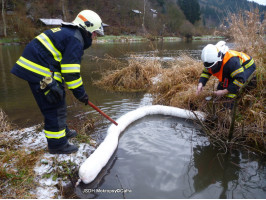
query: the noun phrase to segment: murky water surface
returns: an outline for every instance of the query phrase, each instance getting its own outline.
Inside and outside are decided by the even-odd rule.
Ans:
[[[241,152],[234,152],[229,156],[223,155],[211,147],[203,133],[199,132],[191,122],[175,118],[162,116],[151,116],[137,121],[125,130],[120,139],[119,146],[115,154],[96,180],[90,185],[81,185],[73,191],[70,197],[83,198],[266,198],[266,177],[265,160],[258,159],[255,155]],[[84,84],[91,101],[114,119],[118,118],[124,114],[141,106],[152,104],[150,94],[137,93],[129,94],[125,93],[107,92],[92,85],[92,81],[100,78],[100,73],[113,67],[100,60],[91,59],[95,56],[103,59],[105,54],[121,59],[127,59],[133,53],[138,57],[148,59],[160,59],[165,62],[182,53],[186,52],[199,58],[201,48],[211,41],[197,41],[192,43],[178,42],[150,43],[134,43],[94,44],[91,49],[86,50],[82,62],[82,75]],[[0,106],[7,114],[10,120],[19,127],[25,127],[41,123],[43,119],[26,82],[10,74],[11,68],[22,53],[24,46],[0,46]],[[73,106],[71,93],[69,93],[67,99],[69,105],[68,110],[68,121],[81,116],[94,117],[99,115],[95,110],[85,106]],[[95,132],[99,140],[103,140],[110,123],[104,119],[96,127]]]
[[[199,132],[192,123],[187,120],[158,115],[146,117],[132,124],[126,129],[121,137],[117,151],[108,164],[94,182],[88,185],[81,184],[75,191],[76,197],[83,198],[98,198],[102,199],[109,198],[181,198],[210,198],[214,199],[219,198],[265,198],[266,180],[265,163],[256,161],[256,157],[236,151],[229,155],[223,155],[212,147],[203,133]]]

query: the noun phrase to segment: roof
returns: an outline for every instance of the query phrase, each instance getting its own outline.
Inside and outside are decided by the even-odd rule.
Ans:
[[[137,14],[141,14],[141,11],[137,10],[132,10],[133,12]]]
[[[39,20],[45,24],[46,25],[53,25],[57,26],[58,25],[62,25],[60,24],[64,21],[61,19],[48,19],[40,18]]]
[[[46,25],[53,25],[57,26],[62,24],[64,21],[61,19],[48,19],[40,18],[39,20]],[[103,23],[102,22],[103,27],[107,27],[110,26],[110,25]]]
[[[151,12],[155,14],[159,13],[156,11],[158,10],[153,9],[150,9]]]

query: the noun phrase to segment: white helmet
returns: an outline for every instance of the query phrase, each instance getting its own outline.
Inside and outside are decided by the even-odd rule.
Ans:
[[[216,46],[212,44],[209,44],[203,48],[201,56],[201,60],[203,61],[204,65],[205,68],[207,69],[213,67],[218,61],[222,61],[222,52],[219,51],[219,50]]]
[[[93,33],[94,31],[101,35],[104,35],[104,29],[103,31],[102,21],[98,14],[93,11],[89,10],[82,10],[77,16],[73,22],[74,24],[87,30],[88,32]]]

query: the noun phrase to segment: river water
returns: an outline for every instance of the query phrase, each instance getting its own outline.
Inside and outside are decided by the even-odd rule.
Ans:
[[[110,161],[93,183],[86,185],[82,184],[71,192],[69,197],[80,198],[266,198],[266,173],[265,160],[251,153],[239,151],[235,151],[228,155],[224,155],[211,146],[204,134],[200,132],[191,121],[164,116],[150,116],[142,119],[132,124],[125,130],[120,138],[119,147]],[[92,85],[92,81],[100,78],[100,73],[113,67],[101,61],[92,58],[96,56],[103,59],[106,54],[121,59],[127,59],[132,53],[140,57],[149,57],[153,55],[167,61],[185,51],[199,59],[200,51],[209,41],[195,41],[190,43],[180,42],[148,43],[125,43],[95,44],[89,49],[85,51],[82,62],[82,75],[84,84],[91,101],[114,119],[118,118],[124,114],[141,106],[150,105],[152,100],[150,94],[138,93],[124,93],[108,92]],[[11,68],[22,53],[24,46],[11,46],[0,46],[0,106],[7,114],[10,120],[19,127],[26,127],[40,123],[43,119],[26,82],[10,74]],[[67,97],[68,105],[68,120],[79,117],[82,113],[89,117],[98,116],[97,112],[88,107],[82,106],[73,106],[71,94]],[[95,134],[102,140],[110,123],[104,119],[95,127]]]

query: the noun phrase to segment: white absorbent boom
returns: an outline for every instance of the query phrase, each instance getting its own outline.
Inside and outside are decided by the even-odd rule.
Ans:
[[[131,123],[148,115],[156,115],[158,114],[163,115],[167,115],[181,118],[192,119],[196,119],[195,113],[200,120],[204,120],[204,113],[200,112],[192,112],[187,110],[174,107],[158,105],[147,106],[141,107],[133,111],[129,112],[122,116],[117,120],[118,126],[115,126],[113,123],[108,129],[106,138],[104,140],[99,146],[85,161],[81,166],[79,170],[79,175],[80,179],[78,183],[81,181],[87,184],[93,181],[97,176],[102,169],[107,163],[113,154],[117,147],[120,133],[124,131],[127,126],[131,124]]]

